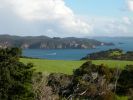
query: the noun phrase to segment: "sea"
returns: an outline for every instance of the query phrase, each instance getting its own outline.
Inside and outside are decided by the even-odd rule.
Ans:
[[[80,59],[88,54],[95,52],[97,52],[105,50],[117,48],[122,49],[126,52],[127,51],[133,51],[133,38],[127,37],[123,38],[125,37],[114,38],[110,37],[112,38],[105,37],[101,37],[97,38],[93,38],[102,42],[111,42],[115,44],[116,45],[110,46],[99,46],[94,49],[24,49],[22,55],[24,56],[36,58],[46,59],[55,60],[80,60]]]

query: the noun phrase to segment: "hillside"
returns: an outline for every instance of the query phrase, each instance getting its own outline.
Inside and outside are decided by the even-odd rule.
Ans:
[[[67,37],[69,38],[62,38],[56,37],[52,38],[45,36],[27,36],[23,37],[19,36],[1,35],[0,36],[0,46],[1,48],[12,47],[17,47],[25,49],[29,48],[27,49],[82,49],[95,48],[96,46],[107,45],[114,45],[111,43],[106,43],[98,41],[93,39],[81,38]]]
[[[109,50],[97,52],[89,54],[81,59],[84,60],[88,60],[86,59],[95,60],[124,60],[133,61],[133,51],[124,52],[123,50],[119,49],[109,49]]]

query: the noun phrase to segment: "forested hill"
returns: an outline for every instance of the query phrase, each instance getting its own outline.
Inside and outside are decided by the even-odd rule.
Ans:
[[[95,48],[96,46],[105,45],[114,45],[111,43],[106,43],[98,41],[93,39],[81,38],[67,37],[69,38],[62,38],[56,37],[52,38],[45,36],[27,36],[23,37],[19,36],[1,35],[0,36],[0,46],[1,48],[12,47],[19,47],[25,49],[25,48],[34,49],[80,49]]]
[[[133,61],[133,51],[124,52],[123,50],[119,49],[110,49],[106,51],[102,51],[89,54],[81,59],[84,60],[88,60],[86,59],[93,60],[126,60]]]

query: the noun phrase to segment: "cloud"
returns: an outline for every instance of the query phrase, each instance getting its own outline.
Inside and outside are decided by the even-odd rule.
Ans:
[[[124,35],[133,36],[133,27],[132,29],[133,23],[133,18],[127,15],[123,17],[123,16],[116,18],[109,16],[89,16],[87,16],[92,14],[85,15],[88,17],[86,17],[82,15],[76,15],[70,7],[66,5],[64,0],[0,0],[0,34],[4,34],[4,33],[8,34],[19,35],[37,35],[58,36],[62,37],[67,36],[88,36],[92,35],[99,36],[122,36]],[[132,12],[133,10],[133,0],[127,0],[128,2],[128,7]]]
[[[42,25],[43,25],[44,29],[43,32],[50,32],[47,30],[52,30],[52,33],[56,33],[73,34],[89,34],[89,33],[92,29],[91,25],[82,20],[78,17],[74,13],[65,3],[64,0],[0,0],[0,2],[4,2],[1,5],[5,7],[7,10],[7,8],[11,10],[16,16],[20,18],[26,22],[30,23],[39,24],[39,25],[38,28],[43,26],[39,26]],[[40,24],[38,23],[42,23]]]
[[[93,29],[94,29],[93,33],[89,34],[92,36],[133,36],[133,27],[132,29],[133,23],[133,19],[127,16],[125,16],[120,18],[108,17],[92,17],[94,18],[90,20],[93,20]]]
[[[133,0],[129,0],[127,1],[128,5],[128,9],[131,11],[133,11]]]
[[[128,25],[132,24],[132,20],[127,16],[123,17],[123,19],[124,23]]]

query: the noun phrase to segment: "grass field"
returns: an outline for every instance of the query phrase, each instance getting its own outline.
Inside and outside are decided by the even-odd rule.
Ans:
[[[47,73],[53,73],[51,72],[59,73],[72,74],[73,70],[80,67],[85,61],[69,61],[57,60],[53,60],[37,59],[33,59],[21,58],[20,60],[25,63],[29,63],[29,62],[34,64],[36,70],[40,72]],[[106,60],[93,60],[92,62],[95,64],[104,64],[109,66],[110,67],[115,67],[124,68],[124,66],[128,64],[132,64],[133,66],[133,61],[122,61]]]

